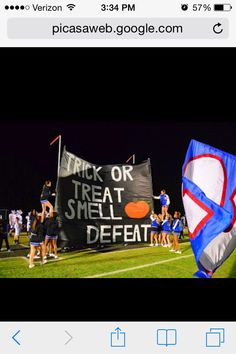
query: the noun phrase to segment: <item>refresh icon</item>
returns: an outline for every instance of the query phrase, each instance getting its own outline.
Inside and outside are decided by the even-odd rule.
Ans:
[[[220,23],[218,23],[214,25],[213,28],[213,32],[217,34],[221,34],[223,32],[223,28],[221,26],[223,25]]]

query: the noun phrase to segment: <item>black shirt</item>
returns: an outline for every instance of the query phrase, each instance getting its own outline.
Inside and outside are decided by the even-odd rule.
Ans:
[[[51,194],[50,188],[48,186],[44,185],[41,193],[40,200],[48,200]]]
[[[2,221],[1,223],[0,221],[0,237],[3,238],[7,237],[7,233],[8,229],[7,222]]]
[[[35,242],[40,243],[44,241],[44,235],[45,237],[44,228],[43,224],[38,221],[36,225],[35,230],[32,230],[31,233],[30,242]]]
[[[46,231],[46,235],[51,236],[58,236],[59,228],[58,223],[56,219],[57,218],[53,218],[52,222],[49,217],[48,219],[46,219],[44,226]]]

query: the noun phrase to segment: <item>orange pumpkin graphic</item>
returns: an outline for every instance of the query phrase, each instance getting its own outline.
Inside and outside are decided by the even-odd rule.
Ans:
[[[129,218],[133,218],[137,219],[144,218],[149,212],[150,208],[147,202],[143,201],[138,201],[136,202],[130,202],[126,204],[125,208],[125,212]]]

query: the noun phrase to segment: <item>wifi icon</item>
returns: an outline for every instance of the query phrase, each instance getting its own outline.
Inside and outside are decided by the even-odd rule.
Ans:
[[[75,4],[68,4],[67,7],[71,12],[76,6]]]

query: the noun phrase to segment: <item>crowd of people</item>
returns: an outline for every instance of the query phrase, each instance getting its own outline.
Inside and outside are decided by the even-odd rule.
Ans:
[[[181,218],[181,214],[179,211],[175,211],[173,216],[168,212],[170,204],[170,199],[163,188],[159,196],[153,196],[154,199],[159,199],[161,206],[161,214],[156,214],[153,210],[150,217],[151,221],[150,246],[159,246],[166,247],[170,248],[170,252],[173,252],[179,254],[183,253],[180,251],[179,240],[183,235],[183,230],[185,226],[185,217]],[[171,243],[170,237],[171,233],[173,236]]]
[[[0,220],[0,243],[0,250],[2,251],[3,240],[5,240],[7,252],[12,252],[8,239],[8,237],[14,237],[14,244],[19,246],[21,233],[25,231],[29,239],[30,251],[28,255],[29,261],[29,268],[33,268],[35,265],[33,260],[41,258],[41,264],[44,265],[49,257],[58,258],[57,251],[57,242],[59,230],[58,216],[49,200],[50,196],[55,194],[50,192],[51,185],[51,181],[47,180],[44,184],[41,192],[40,199],[42,210],[40,213],[33,209],[23,218],[23,210],[11,210],[8,217],[8,224],[1,219]],[[49,211],[46,211],[48,207]]]

